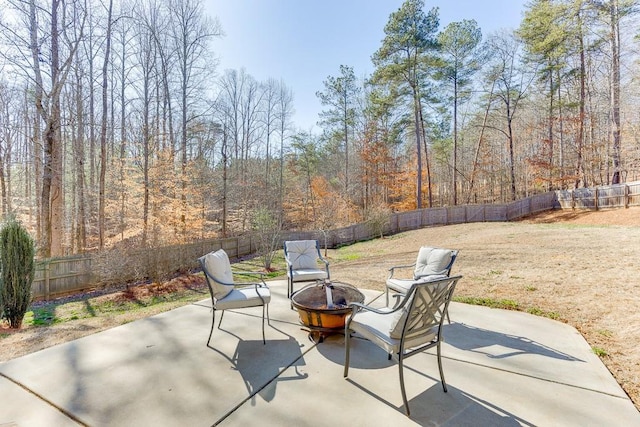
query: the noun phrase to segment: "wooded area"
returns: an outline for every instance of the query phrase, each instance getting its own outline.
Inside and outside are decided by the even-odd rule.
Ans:
[[[318,85],[317,95],[325,109],[319,117],[320,135],[301,130],[292,121],[295,96],[285,82],[276,77],[259,82],[246,70],[216,70],[216,45],[223,42],[224,23],[204,14],[201,0],[171,0],[124,2],[113,0],[0,0],[0,186],[2,213],[15,212],[35,236],[41,258],[118,248],[157,247],[207,238],[224,238],[255,230],[328,230],[415,209],[466,204],[504,203],[553,190],[568,190],[640,180],[640,117],[637,112],[639,82],[637,0],[531,0],[518,29],[485,35],[472,18],[440,27],[438,10],[419,0],[408,0],[389,17],[379,49],[371,53],[375,71],[362,81],[348,63]]]

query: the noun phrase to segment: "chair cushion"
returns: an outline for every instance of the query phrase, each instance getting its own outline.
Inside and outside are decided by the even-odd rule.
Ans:
[[[444,249],[428,247],[421,247],[419,251],[414,272],[414,278],[419,278],[424,276],[448,274],[448,270],[447,268],[451,262],[452,255],[452,251],[448,249]]]
[[[317,265],[318,255],[317,248],[315,240],[301,240],[299,241],[286,241],[285,243],[287,260],[292,266],[293,270],[308,269],[318,269],[318,263]]]
[[[258,293],[253,285],[249,287],[239,288],[232,289],[224,298],[216,299],[215,304],[215,309],[220,310],[258,306],[270,303],[270,290],[266,287],[258,287]]]
[[[398,353],[400,345],[400,336],[396,338],[392,337],[389,332],[394,321],[395,314],[380,314],[368,311],[362,311],[357,314],[349,325],[350,329],[359,334],[363,337],[375,343],[390,353]],[[412,348],[430,342],[435,338],[437,328],[433,328],[428,333],[417,336],[405,338],[405,348]]]
[[[326,270],[314,269],[299,269],[291,271],[291,278],[293,282],[306,281],[311,281],[321,279],[327,279],[327,274]]]
[[[400,293],[405,294],[408,292],[412,284],[416,281],[412,279],[401,279],[391,278],[386,280],[386,284],[388,288]]]
[[[210,280],[213,290],[215,299],[221,299],[223,298],[234,289],[233,284],[233,275],[231,269],[230,262],[227,253],[222,249],[217,250],[219,251],[209,253],[205,256],[204,263],[206,269],[211,276],[224,283],[220,283],[214,280]]]
[[[397,292],[404,294],[408,293],[410,288],[413,283],[421,283],[429,281],[439,280],[448,277],[444,274],[438,274],[434,275],[430,275],[421,277],[416,280],[410,279],[394,279],[396,278],[387,279],[386,283],[387,287]]]

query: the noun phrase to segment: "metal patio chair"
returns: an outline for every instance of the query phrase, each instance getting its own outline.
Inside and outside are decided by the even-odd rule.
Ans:
[[[329,267],[329,262],[322,257],[320,250],[319,244],[317,240],[298,240],[294,241],[284,241],[284,254],[287,267],[288,289],[287,297],[290,298],[293,294],[293,284],[296,282],[301,282],[328,279],[330,278]]]
[[[458,254],[457,250],[446,249],[424,246],[419,249],[416,261],[413,264],[407,265],[394,266],[389,269],[389,275],[386,281],[386,303],[389,307],[389,296],[391,291],[404,296],[416,281],[431,279],[435,277],[448,277]],[[402,278],[394,277],[397,271],[404,270],[413,269],[411,278]],[[398,303],[398,299],[395,305]]]
[[[224,250],[213,251],[198,259],[205,275],[212,301],[212,323],[207,345],[209,347],[215,323],[215,311],[221,311],[218,328],[220,328],[225,309],[239,309],[262,306],[262,328],[263,344],[266,344],[264,324],[266,310],[266,317],[269,322],[268,307],[271,298],[270,291],[263,277],[263,273],[255,272],[234,272],[239,275],[260,275],[260,282],[250,283],[234,284],[233,274],[228,256]]]
[[[443,391],[447,392],[441,358],[441,343],[443,339],[443,320],[457,283],[462,276],[440,278],[432,281],[417,282],[413,284],[398,306],[392,310],[385,308],[381,310],[358,303],[351,303],[352,312],[345,325],[345,357],[344,378],[348,377],[351,343],[353,339],[350,333],[355,333],[383,349],[398,363],[401,392],[407,417],[410,413],[405,389],[403,367],[406,358],[436,346],[439,372]]]

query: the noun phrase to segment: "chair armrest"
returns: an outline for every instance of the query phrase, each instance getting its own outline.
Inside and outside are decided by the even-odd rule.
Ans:
[[[389,311],[377,309],[367,305],[360,303],[359,303],[353,302],[355,303],[350,303],[349,306],[354,314],[362,310],[369,311],[379,314],[387,314],[392,313],[397,310],[396,309]]]
[[[358,312],[363,310],[385,315],[394,313],[401,309],[404,305],[404,303],[399,305],[392,310],[385,310],[377,309],[373,307],[360,303],[353,302],[348,305],[352,310],[352,317]]]
[[[415,268],[416,264],[417,263],[412,263],[414,264],[406,265],[393,266],[389,268],[389,274],[388,279],[390,279],[392,278],[394,274],[396,269],[402,269],[411,268]]]
[[[330,279],[329,262],[323,258],[321,256],[321,261],[325,264],[325,268],[327,275],[327,279]]]

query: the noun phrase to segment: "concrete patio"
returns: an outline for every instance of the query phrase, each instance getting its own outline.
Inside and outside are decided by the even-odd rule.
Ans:
[[[344,337],[337,335],[317,344],[308,339],[286,297],[286,281],[272,281],[271,324],[266,327],[267,345],[262,344],[260,325],[261,308],[226,313],[221,330],[215,328],[210,349],[206,345],[211,319],[209,299],[0,364],[0,426],[208,426],[289,425],[334,426],[338,425],[529,426],[640,426],[640,413],[579,333],[568,325],[523,313],[454,303],[449,307],[452,323],[444,328],[443,362],[449,393],[442,393],[435,356],[431,351],[406,359],[405,377],[412,418],[405,417],[399,385],[397,364],[387,360],[386,354],[366,341],[355,339],[349,378],[343,379]],[[364,291],[368,302],[382,306],[380,292]]]

